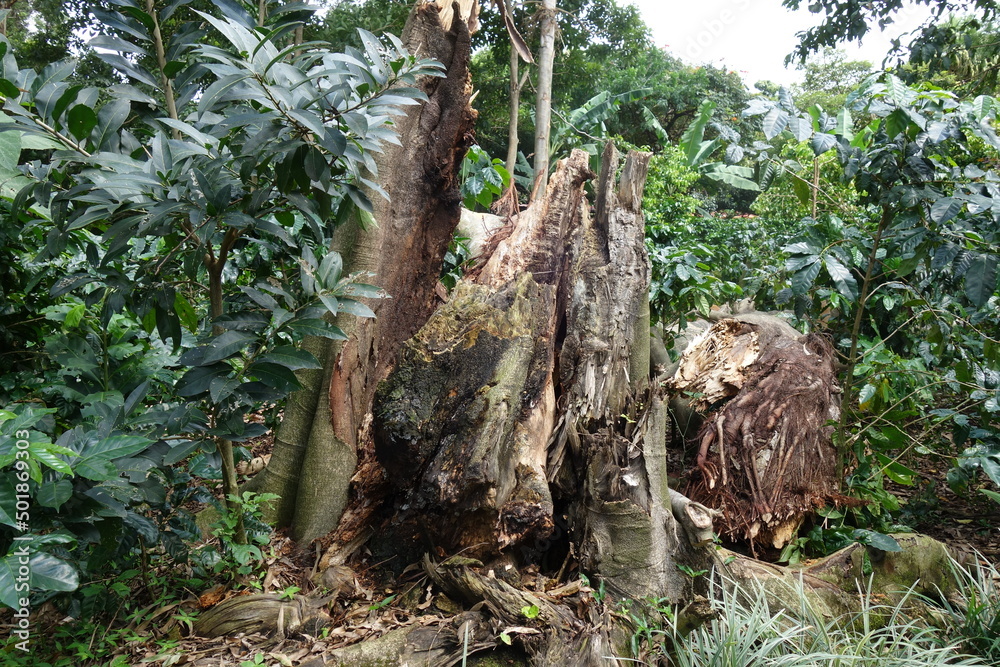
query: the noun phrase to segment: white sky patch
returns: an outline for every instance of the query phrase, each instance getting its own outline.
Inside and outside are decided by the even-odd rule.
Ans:
[[[784,68],[784,60],[797,43],[796,34],[819,23],[822,15],[811,13],[804,7],[795,13],[783,7],[780,0],[683,0],[679,2],[665,2],[661,0],[625,0],[639,8],[643,18],[652,31],[654,43],[690,64],[713,64],[739,72],[748,86],[764,79],[787,85],[801,80],[803,72]],[[860,47],[855,43],[843,43],[840,48],[847,52],[850,60],[869,60],[878,68],[889,49],[891,40],[919,27],[930,14],[928,7],[910,5],[898,14],[894,23],[882,34],[876,26]],[[909,40],[904,38],[902,42],[905,47]]]

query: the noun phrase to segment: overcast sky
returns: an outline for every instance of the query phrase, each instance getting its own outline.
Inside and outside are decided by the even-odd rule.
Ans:
[[[801,71],[784,69],[783,60],[796,45],[796,33],[817,24],[820,15],[813,15],[804,8],[795,13],[782,7],[779,0],[624,0],[639,7],[645,21],[652,31],[655,43],[691,64],[713,63],[740,72],[749,87],[763,78],[786,85],[801,79]],[[891,39],[918,27],[929,14],[926,6],[902,11],[895,24],[889,26],[886,32],[870,34],[860,48],[856,43],[842,45],[851,59],[868,60],[878,67],[889,49]]]

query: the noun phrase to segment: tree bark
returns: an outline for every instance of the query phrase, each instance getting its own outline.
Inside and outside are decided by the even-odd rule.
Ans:
[[[375,538],[375,553],[430,550],[492,560],[536,561],[552,548],[556,523],[566,526],[583,569],[602,577],[611,590],[637,598],[652,595],[680,600],[691,591],[691,580],[679,570],[676,563],[705,564],[705,535],[694,545],[674,516],[666,469],[667,396],[662,388],[649,382],[648,260],[645,249],[641,199],[650,154],[630,152],[618,182],[619,155],[612,144],[607,144],[592,219],[583,188],[590,177],[588,154],[577,150],[557,168],[545,198],[537,199],[516,220],[513,228],[406,346],[394,371],[378,389],[373,408],[376,453],[392,493]],[[687,503],[682,513],[689,524],[710,514]]]
[[[361,455],[371,451],[368,415],[377,384],[386,377],[403,342],[419,330],[434,309],[437,275],[460,214],[459,167],[470,142],[475,113],[469,105],[470,23],[474,23],[479,4],[465,0],[457,13],[445,1],[420,3],[413,9],[402,38],[409,52],[444,63],[446,78],[427,77],[418,84],[429,100],[408,110],[396,123],[401,146],[391,146],[377,158],[379,178],[391,201],[372,195],[376,225],[368,229],[353,221],[338,231],[333,245],[344,256],[345,272],[367,272],[390,297],[371,304],[377,318],[361,321],[350,315],[338,317],[338,323],[349,336],[343,343],[310,342],[325,363],[322,373],[304,377],[306,388],[293,397],[276,439],[274,456],[253,486],[282,496],[276,514],[291,525],[293,537],[306,542],[335,529],[347,502],[349,484]],[[443,28],[438,11],[452,18]]]
[[[536,90],[534,164],[534,184],[533,195],[545,192],[548,180],[549,164],[549,143],[551,119],[551,100],[553,71],[555,52],[555,37],[557,24],[556,15],[556,0],[543,0],[540,9],[541,44],[538,58],[539,68]]]

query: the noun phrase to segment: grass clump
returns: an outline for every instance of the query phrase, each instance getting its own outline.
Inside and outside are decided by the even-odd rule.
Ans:
[[[1000,665],[1000,603],[997,596],[1000,573],[989,565],[967,570],[955,568],[962,599],[947,603],[943,628],[906,615],[914,606],[915,596],[909,593],[893,604],[877,604],[870,594],[862,594],[859,612],[835,619],[825,618],[813,609],[804,595],[800,594],[801,607],[793,611],[773,608],[762,586],[743,587],[714,576],[709,601],[715,617],[688,632],[679,614],[666,612],[661,604],[654,617],[663,620],[659,629],[640,623],[632,647],[633,659],[646,664],[679,667],[900,667]],[[633,619],[651,617],[633,613]]]

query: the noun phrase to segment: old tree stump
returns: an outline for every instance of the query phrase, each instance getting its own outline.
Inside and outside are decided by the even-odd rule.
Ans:
[[[448,241],[460,218],[457,169],[470,139],[469,35],[478,4],[420,1],[404,35],[411,50],[446,62],[447,78],[421,83],[429,98],[399,121],[402,145],[387,152],[382,180],[392,199],[376,208],[377,228],[341,234],[351,270],[367,269],[392,298],[374,305],[378,318],[344,327],[348,341],[316,352],[326,368],[308,377],[288,409],[271,461],[251,485],[283,495],[277,518],[301,542],[327,536],[316,582],[334,580],[360,545],[401,564],[419,563],[432,582],[467,609],[454,617],[399,630],[316,659],[315,664],[459,665],[464,654],[494,648],[505,629],[534,665],[594,665],[614,663],[628,651],[624,618],[563,574],[571,567],[599,582],[617,599],[661,598],[683,605],[695,601],[706,580],[684,572],[722,569],[736,582],[762,581],[778,604],[794,607],[794,581],[832,617],[857,607],[855,551],[842,553],[799,574],[715,548],[712,531],[777,546],[791,537],[806,513],[836,500],[835,459],[826,424],[840,409],[830,344],[751,313],[717,322],[690,349],[671,378],[651,358],[648,295],[650,273],[641,204],[650,154],[632,151],[623,160],[611,143],[604,149],[599,176],[592,173],[589,155],[578,150],[559,163],[545,193],[487,237],[478,263],[442,303],[436,280]],[[323,598],[294,601],[250,594],[204,615],[195,630],[212,635],[249,627],[286,633],[324,623]],[[686,495],[668,487],[667,455],[671,394],[697,394],[702,426],[696,437],[698,477]],[[885,559],[905,589],[907,572],[944,566],[945,554],[922,542],[903,553],[933,554],[933,563]],[[530,565],[557,575],[558,589],[522,591],[518,577],[493,576]],[[444,5],[455,10],[448,24],[439,22]],[[525,608],[538,608],[537,619],[525,619]]]

